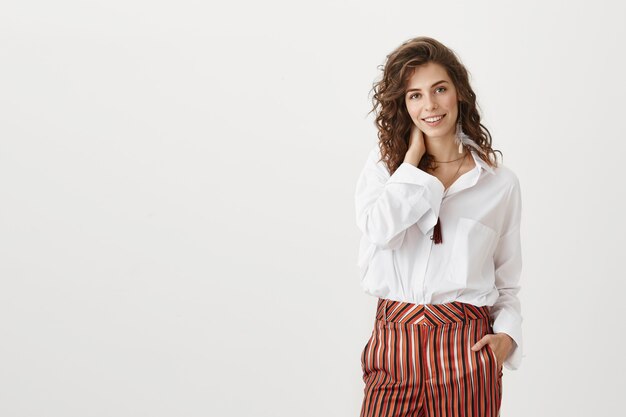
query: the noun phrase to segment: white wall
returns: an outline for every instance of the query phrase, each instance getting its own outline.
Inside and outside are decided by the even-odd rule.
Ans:
[[[288,1],[217,3],[194,1],[3,1],[0,26],[0,416],[168,416],[358,416],[363,388],[359,355],[371,331],[376,300],[360,291],[355,264],[359,235],[354,219],[353,194],[357,176],[376,137],[368,94],[387,53],[409,37],[432,35],[456,51],[469,69],[486,127],[523,186],[523,300],[525,356],[520,370],[504,372],[502,416],[613,416],[621,409],[619,383],[625,371],[622,352],[625,226],[624,139],[624,5],[610,1],[430,2],[317,1],[304,4]]]

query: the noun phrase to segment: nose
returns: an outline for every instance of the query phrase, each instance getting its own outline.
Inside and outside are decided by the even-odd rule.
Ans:
[[[427,99],[426,97],[425,110],[430,112],[431,111],[437,108],[438,106],[430,96],[429,95]]]

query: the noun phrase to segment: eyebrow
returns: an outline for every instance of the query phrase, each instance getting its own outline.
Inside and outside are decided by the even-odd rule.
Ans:
[[[434,87],[439,84],[444,83],[448,83],[448,81],[442,80],[440,80],[432,85],[431,88]],[[407,89],[406,93],[413,91],[421,91],[421,89],[417,88]]]

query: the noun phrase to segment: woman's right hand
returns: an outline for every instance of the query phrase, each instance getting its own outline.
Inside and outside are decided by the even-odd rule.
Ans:
[[[404,161],[412,164],[417,166],[422,157],[426,151],[423,132],[419,129],[415,123],[413,123],[411,128],[411,132],[409,140],[409,144],[407,152]]]

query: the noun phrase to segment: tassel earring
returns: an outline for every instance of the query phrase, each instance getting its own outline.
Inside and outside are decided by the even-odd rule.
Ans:
[[[459,147],[459,153],[463,153],[463,146],[467,146],[473,148],[480,153],[484,153],[483,152],[479,145],[466,134],[463,131],[460,116],[456,127],[455,142]]]
[[[456,126],[455,143],[458,144],[458,152],[462,154],[463,150],[464,138],[466,141],[467,135],[463,132],[462,128],[461,119],[460,116]]]

